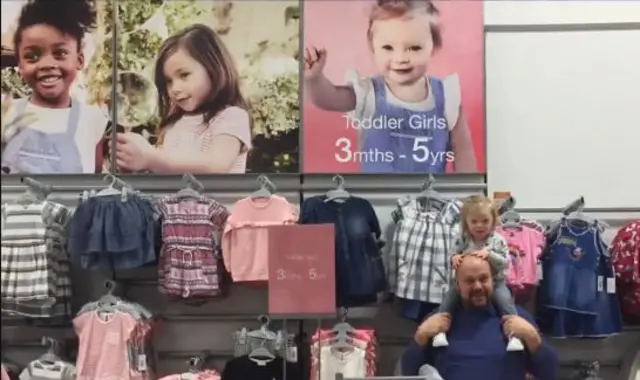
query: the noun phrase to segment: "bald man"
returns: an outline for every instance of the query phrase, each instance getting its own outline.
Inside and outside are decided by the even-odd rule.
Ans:
[[[466,256],[456,271],[456,285],[460,293],[461,303],[450,320],[441,314],[436,314],[430,317],[419,326],[414,340],[405,351],[402,358],[402,372],[404,376],[414,376],[419,374],[420,367],[425,364],[435,367],[445,380],[524,380],[528,374],[532,374],[537,380],[556,380],[558,361],[556,351],[540,335],[530,314],[518,307],[518,316],[511,318],[503,324],[498,310],[491,302],[493,283],[490,266],[486,260],[472,256]],[[503,331],[510,331],[515,337],[520,338],[526,347],[525,351],[510,352],[506,351],[507,340]],[[432,347],[431,340],[435,335],[448,329],[449,347]]]

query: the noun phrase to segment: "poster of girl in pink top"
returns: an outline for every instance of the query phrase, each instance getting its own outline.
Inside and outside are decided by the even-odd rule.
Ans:
[[[161,1],[119,1],[117,13],[128,17],[119,18],[121,26],[115,35],[118,40],[116,98],[117,127],[115,161],[118,170],[124,172],[148,172],[156,174],[211,174],[259,172],[263,173],[298,172],[298,133],[300,122],[298,99],[298,66],[299,6],[298,1],[236,1],[212,2],[207,0]]]

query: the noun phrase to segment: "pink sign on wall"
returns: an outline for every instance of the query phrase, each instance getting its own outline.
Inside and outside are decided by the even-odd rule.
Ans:
[[[268,228],[269,238],[269,269],[268,292],[268,315],[311,316],[328,314],[333,315],[336,309],[335,280],[335,265],[334,226],[330,224],[319,224],[315,225],[297,225],[275,226]]]

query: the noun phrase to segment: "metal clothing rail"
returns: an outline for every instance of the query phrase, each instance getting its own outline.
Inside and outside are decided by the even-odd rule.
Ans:
[[[392,380],[424,380],[428,379],[428,376],[390,376],[368,377],[344,377],[344,375],[340,373],[337,373],[335,379],[336,380]]]

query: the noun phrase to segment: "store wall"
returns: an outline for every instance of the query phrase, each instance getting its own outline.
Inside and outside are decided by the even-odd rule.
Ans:
[[[485,191],[512,191],[525,215],[543,221],[553,220],[564,205],[579,195],[585,195],[590,213],[611,224],[609,235],[625,220],[640,217],[640,197],[635,203],[629,192],[639,186],[637,173],[622,160],[607,162],[602,169],[585,174],[568,170],[557,162],[564,151],[576,149],[598,137],[601,142],[598,151],[607,161],[627,152],[608,141],[629,142],[640,129],[629,128],[633,122],[638,125],[640,107],[622,107],[630,87],[638,77],[631,67],[640,67],[640,53],[631,55],[638,34],[632,30],[633,23],[640,23],[640,2],[622,1],[535,1],[490,1],[485,3],[487,111],[487,175],[454,175],[438,178],[436,189],[446,194],[459,197]],[[155,341],[161,360],[161,372],[183,371],[187,357],[209,349],[219,367],[233,355],[232,333],[242,327],[257,327],[257,316],[266,312],[266,291],[234,284],[228,297],[197,308],[168,302],[156,291],[156,271],[145,269],[116,274],[122,295],[164,315],[166,320]],[[586,359],[600,360],[603,366],[601,377],[606,380],[626,380],[640,344],[640,331],[636,330],[605,340],[566,340],[553,342],[560,350],[564,375],[571,373],[573,362]],[[376,327],[380,343],[380,374],[391,374],[396,360],[415,329],[415,325],[398,318],[390,304],[379,307],[350,310],[352,324]],[[353,194],[371,200],[382,225],[389,226],[391,211],[397,198],[405,194],[418,192],[424,177],[394,176],[345,176],[347,189]],[[609,139],[580,127],[599,114],[588,114],[572,121],[557,117],[598,110],[594,106],[576,108],[570,99],[557,99],[558,94],[568,95],[556,87],[561,83],[563,89],[581,84],[578,79],[591,82],[614,71],[623,72],[626,80],[610,79],[594,88],[601,101],[596,104],[612,118],[605,125],[611,132]],[[331,176],[269,176],[278,188],[277,192],[297,205],[306,197],[325,192],[332,187]],[[254,175],[240,177],[222,176],[202,178],[207,194],[229,206],[257,189]],[[27,362],[43,350],[37,344],[39,336],[71,333],[38,328],[18,329],[3,329],[3,335],[10,334],[16,343],[3,348],[3,353],[15,360]],[[69,176],[62,178],[44,177],[39,179],[56,187],[51,199],[73,207],[81,190],[105,186],[101,178],[92,176]],[[102,295],[104,280],[111,275],[75,271],[74,277],[77,307]],[[136,188],[148,193],[159,195],[175,192],[183,186],[178,177],[138,176],[125,179]],[[548,135],[548,139],[576,136],[569,147],[556,152],[541,144],[545,142],[526,130],[549,127],[539,119],[509,113],[535,110],[559,127]],[[24,190],[16,178],[2,178],[2,202],[10,202]],[[594,65],[603,65],[602,56],[622,51],[628,59],[615,59],[615,69],[603,68],[597,77]],[[312,331],[316,326],[316,321],[289,321],[286,326],[288,331]],[[550,25],[559,29],[576,28],[590,29],[582,32],[546,31]],[[588,88],[578,87],[583,95],[583,104],[589,104]],[[579,162],[592,164],[593,155],[582,155]],[[597,28],[613,29],[613,23],[626,30],[599,32]],[[574,70],[566,70],[564,77],[553,71],[568,66]],[[553,57],[530,56],[533,47],[540,56],[544,52]],[[512,143],[518,148],[517,153],[504,147]],[[507,161],[521,163],[516,167],[508,167]],[[618,98],[604,91],[618,90]],[[559,55],[575,48],[575,54]],[[568,45],[563,49],[557,47],[560,41]],[[529,105],[524,111],[520,106],[520,102]],[[509,52],[515,48],[520,57]],[[510,105],[512,98],[521,101]],[[612,205],[610,198],[621,202]],[[541,88],[531,89],[536,82]],[[597,180],[606,175],[606,181]]]
[[[640,112],[636,90],[640,83],[640,1],[487,1],[485,5],[485,65],[487,124],[488,187],[490,191],[511,191],[518,199],[518,205],[523,208],[539,208],[558,207],[581,195],[585,197],[587,207],[598,209],[640,208],[637,189],[640,184],[640,176],[628,174],[637,171],[640,154],[636,142],[640,140]]]
[[[220,366],[233,355],[233,332],[243,327],[258,327],[257,317],[267,311],[266,292],[262,289],[234,284],[228,297],[197,307],[168,302],[157,292],[157,273],[151,268],[118,273],[117,278],[122,296],[140,303],[161,314],[167,319],[155,342],[161,360],[160,369],[164,372],[180,371],[189,357],[205,350],[211,351],[215,363]],[[570,373],[573,365],[577,360],[599,359],[603,366],[603,380],[622,380],[621,373],[628,373],[631,364],[627,357],[640,347],[640,330],[605,340],[567,340],[554,342],[561,352],[564,373]],[[349,316],[352,324],[377,328],[380,344],[379,365],[382,374],[391,374],[396,360],[415,329],[415,325],[398,317],[390,304],[377,307],[350,310]],[[382,226],[390,227],[390,213],[397,198],[403,195],[418,192],[423,178],[396,176],[392,178],[353,176],[345,176],[346,186],[352,194],[369,199],[374,205]],[[37,344],[39,336],[72,336],[72,331],[31,328],[3,329],[3,334],[9,334],[15,342],[3,351],[12,359],[27,362],[37,356],[43,349]],[[330,176],[305,176],[302,183],[298,175],[270,177],[278,188],[278,192],[297,205],[305,197],[320,194],[332,188]],[[249,195],[257,188],[254,177],[224,177],[203,179],[207,194],[229,206],[239,199]],[[56,184],[52,199],[72,207],[76,202],[78,192],[84,189],[101,188],[104,184],[100,177],[69,177],[63,181],[53,178],[41,178],[43,182]],[[111,273],[99,274],[76,270],[74,274],[77,307],[99,297],[103,292],[104,281]],[[461,197],[485,190],[482,175],[438,177],[437,189],[447,195]],[[178,177],[124,177],[134,187],[148,193],[159,195],[175,192],[183,186]],[[15,179],[3,179],[2,190],[3,201],[10,202],[24,190]],[[297,332],[300,327],[299,321],[287,321],[287,331]],[[302,329],[308,332],[316,328],[318,321],[305,321]],[[321,322],[330,326],[334,321],[327,320]],[[387,240],[391,228],[386,228]],[[274,328],[282,324],[274,322]]]
[[[580,196],[584,196],[589,214],[607,222],[610,226],[604,234],[610,240],[621,224],[630,219],[640,218],[640,199],[637,192],[640,176],[635,175],[640,154],[634,141],[640,140],[640,131],[637,127],[640,116],[635,89],[640,83],[640,12],[640,1],[485,1],[485,68],[487,135],[487,188],[489,195],[496,191],[509,191],[516,199],[521,214],[544,223],[553,220],[563,206]],[[602,367],[600,376],[604,379],[634,379],[630,367],[640,365],[640,358],[634,357],[640,349],[640,334],[636,331],[602,341],[555,341],[567,370],[572,359],[600,359]]]

